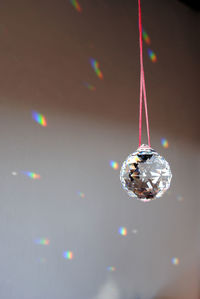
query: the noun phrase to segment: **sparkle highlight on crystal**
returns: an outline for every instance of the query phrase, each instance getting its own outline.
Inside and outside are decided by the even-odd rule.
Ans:
[[[82,10],[81,6],[80,5],[77,0],[70,0],[71,3],[75,9],[79,12],[83,11]]]
[[[152,62],[155,63],[157,60],[156,54],[150,49],[148,49],[148,54]]]
[[[117,269],[116,268],[112,266],[108,266],[110,267],[107,267],[107,271],[109,272],[113,272]]]
[[[49,240],[45,238],[39,238],[41,239],[36,239],[35,242],[36,244],[43,245],[49,245],[50,244],[50,240]]]
[[[137,151],[128,156],[124,162],[121,169],[120,174],[120,178],[122,185],[123,189],[125,189],[130,197],[134,197],[144,202],[150,201],[156,198],[159,198],[169,189],[172,176],[171,172],[170,167],[167,161],[154,150],[147,145],[143,145],[137,149]]]
[[[150,45],[151,41],[150,42],[150,38],[147,33],[143,30],[142,29],[142,33],[144,41],[149,45]]]
[[[119,165],[116,161],[112,160],[110,161],[110,165],[113,169],[117,170],[119,167]]]
[[[40,175],[33,172],[24,171],[23,173],[27,176],[31,178],[32,179],[39,179],[42,177]]]
[[[83,84],[91,91],[95,91],[96,89],[96,87],[86,82]]]
[[[169,143],[168,143],[167,139],[163,138],[161,139],[161,143],[164,148],[168,148],[169,147]]]
[[[47,122],[45,116],[36,112],[37,111],[32,111],[32,118],[39,124],[44,127],[48,126],[47,125]]]
[[[63,254],[64,258],[70,260],[72,260],[74,257],[74,255],[72,251],[65,251]]]
[[[103,74],[99,68],[99,62],[96,60],[92,58],[90,60],[91,65],[95,72],[97,76],[101,79],[103,79]]]
[[[172,264],[175,265],[179,265],[179,259],[177,257],[173,257],[171,260]]]
[[[126,227],[120,227],[118,231],[120,235],[126,236],[127,235],[127,231]]]

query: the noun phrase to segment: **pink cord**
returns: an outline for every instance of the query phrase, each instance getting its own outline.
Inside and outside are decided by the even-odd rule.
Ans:
[[[139,35],[140,53],[140,97],[139,116],[139,147],[141,146],[141,142],[142,126],[142,92],[143,90],[144,99],[145,111],[146,121],[147,133],[148,139],[148,143],[149,147],[151,147],[150,140],[149,124],[148,115],[147,100],[146,96],[145,79],[144,74],[143,59],[143,55],[142,36],[142,31],[141,12],[141,0],[138,0],[138,7],[139,25]]]

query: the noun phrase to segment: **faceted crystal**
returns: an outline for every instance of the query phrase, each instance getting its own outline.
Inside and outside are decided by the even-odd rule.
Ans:
[[[170,167],[167,161],[154,150],[146,145],[142,145],[133,153],[127,157],[122,166],[120,174],[120,179],[123,187],[128,193],[130,197],[136,197],[142,201],[150,201],[154,199],[162,196],[170,186],[172,176],[171,172]]]

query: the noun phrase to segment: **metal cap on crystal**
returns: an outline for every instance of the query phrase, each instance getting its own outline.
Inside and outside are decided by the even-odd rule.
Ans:
[[[172,175],[169,164],[167,161],[154,150],[147,145],[142,144],[134,153],[130,154],[124,162],[121,169],[120,174],[120,179],[123,187],[128,193],[130,197],[135,197],[142,201],[150,201],[156,198],[160,198],[166,191],[170,186]]]

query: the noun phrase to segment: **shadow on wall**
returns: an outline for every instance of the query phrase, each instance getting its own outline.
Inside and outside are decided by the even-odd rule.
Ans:
[[[190,265],[190,268],[186,269],[184,273],[181,273],[178,278],[174,280],[166,286],[154,297],[151,299],[190,299],[188,298],[200,299],[199,287],[199,276],[198,274],[199,270],[197,266],[193,264],[192,268]],[[188,286],[187,283],[183,283],[188,281],[190,280],[192,283]]]

